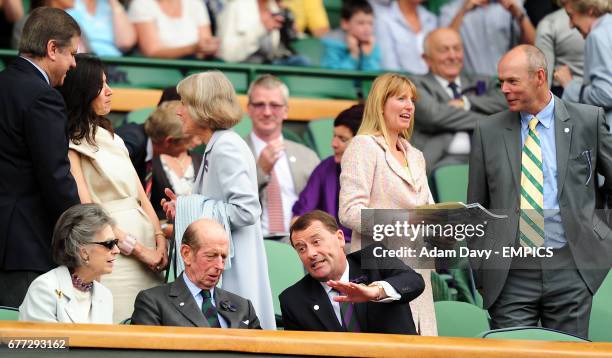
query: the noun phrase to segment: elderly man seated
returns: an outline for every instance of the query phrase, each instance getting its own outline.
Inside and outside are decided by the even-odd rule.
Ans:
[[[225,261],[228,255],[229,245],[228,235],[220,224],[210,219],[200,219],[189,225],[183,236],[180,250],[185,266],[185,270],[174,282],[140,292],[136,298],[132,318],[132,324],[198,327],[229,328],[242,328],[257,329],[261,328],[251,301],[217,287],[216,286],[224,270]]]

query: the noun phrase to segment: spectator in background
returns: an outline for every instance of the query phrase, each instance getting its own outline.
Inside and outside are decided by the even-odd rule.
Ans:
[[[80,49],[83,52],[89,52],[97,54],[99,56],[120,56],[124,53],[130,51],[137,41],[134,25],[131,23],[123,6],[118,0],[75,0],[74,6],[66,11],[79,23],[84,35],[83,40],[84,48]]]
[[[356,134],[362,121],[364,105],[360,104],[351,107],[341,112],[334,121],[333,137],[331,145],[334,151],[333,155],[323,160],[313,171],[305,187],[300,194],[298,200],[293,206],[293,213],[294,217],[298,217],[306,213],[316,209],[324,211],[333,216],[338,220],[338,199],[340,187],[339,178],[341,171],[340,163],[344,152],[351,140]],[[347,244],[350,245],[351,239],[351,230],[344,226],[340,226]],[[345,246],[345,251],[350,251],[350,248]]]
[[[35,9],[43,6],[66,10],[73,7],[75,0],[32,0],[30,4],[30,12],[19,19],[14,25],[12,31],[11,43],[11,47],[17,49],[19,48],[19,44],[23,29],[25,23],[29,17],[31,12]],[[81,37],[81,43],[84,35],[83,33]]]
[[[404,71],[414,74],[423,74],[427,73],[427,67],[422,58],[424,37],[438,26],[438,18],[421,5],[422,0],[397,0],[386,6],[376,2],[372,2],[375,12],[375,31],[382,55],[382,67],[387,70]]]
[[[251,83],[248,92],[248,113],[253,123],[253,131],[244,139],[257,161],[257,179],[262,210],[261,223],[264,237],[271,234],[284,234],[288,232],[292,215],[292,208],[306,184],[310,175],[319,162],[319,158],[312,150],[301,144],[283,138],[282,133],[283,121],[287,119],[288,111],[289,90],[285,84],[276,77],[271,75],[263,75]]]
[[[429,33],[425,40],[423,57],[428,65],[429,71],[426,75],[412,77],[419,94],[416,104],[415,115],[419,120],[415,122],[412,142],[425,156],[428,173],[432,172],[436,166],[447,164],[467,163],[470,150],[470,135],[477,121],[506,108],[507,104],[493,77],[466,73],[463,69],[464,50],[460,35],[457,31],[449,28],[439,28]]]
[[[148,57],[169,58],[193,58],[202,59],[216,56],[219,46],[219,39],[212,36],[209,16],[202,0],[132,0],[129,9],[129,19],[134,23],[138,39],[138,46],[143,55]]]
[[[309,60],[296,54],[291,50],[289,41],[295,38],[293,26],[287,17],[283,16],[281,9],[275,0],[233,0],[227,2],[219,15],[217,24],[218,34],[221,40],[219,55],[222,60],[229,62],[267,63],[281,65],[295,65],[304,66],[309,64]]]
[[[571,27],[577,29],[586,40],[585,45],[584,76],[582,80],[573,77],[568,66],[564,65],[556,69],[553,77],[564,87],[563,100],[594,105],[604,108],[608,125],[612,125],[612,36],[612,3],[608,0],[567,0],[564,4],[564,8],[570,19]]]
[[[467,72],[492,76],[497,74],[496,65],[503,54],[518,43],[529,44],[535,44],[535,28],[527,16],[522,6],[524,0],[453,0],[441,8],[440,17],[440,25],[444,27],[450,27],[460,32],[465,48],[465,67]]]
[[[313,36],[319,38],[325,35],[329,31],[330,27],[328,17],[324,5],[323,0],[284,0],[283,4],[290,9],[294,16],[296,29],[299,34],[309,33]]]
[[[19,48],[19,56],[0,75],[0,169],[0,234],[0,306],[17,307],[21,303],[31,282],[40,274],[53,268],[50,243],[54,224],[64,211],[79,202],[76,183],[70,172],[70,165],[67,157],[68,145],[66,134],[67,121],[64,101],[55,88],[62,84],[68,70],[76,65],[74,58],[79,40],[80,30],[77,23],[62,10],[44,7],[33,10],[25,25]]]
[[[113,298],[110,290],[99,282],[101,276],[112,273],[116,258],[119,253],[118,242],[113,232],[114,220],[97,204],[74,205],[61,215],[55,227],[52,242],[54,262],[60,266],[40,276],[32,282],[25,298],[19,309],[19,321],[112,324],[113,310]]]
[[[23,4],[22,0],[0,0],[0,48],[8,48],[10,44],[11,40],[10,35],[12,32],[16,23],[22,19],[24,15],[24,11]]]
[[[367,0],[350,0],[343,3],[341,14],[341,28],[333,31],[321,40],[324,50],[321,62],[322,67],[326,67],[336,69],[359,70],[378,70],[380,67],[380,50],[375,40],[373,29],[374,19],[373,10]]]
[[[60,90],[65,100],[68,113],[68,133],[70,140],[69,156],[72,173],[77,183],[79,195],[82,203],[97,203],[103,206],[117,224],[113,229],[114,235],[119,241],[119,247],[122,255],[118,256],[114,272],[103,279],[102,283],[110,289],[113,294],[114,307],[113,322],[118,322],[131,316],[135,297],[140,290],[159,285],[162,280],[161,271],[167,266],[167,241],[161,230],[158,219],[146,195],[130,160],[125,146],[121,138],[113,133],[110,121],[104,117],[110,112],[112,92],[106,81],[102,63],[97,57],[84,54],[76,55],[77,67],[69,72],[63,85]]]
[[[552,80],[554,69],[563,65],[567,65],[570,69],[572,76],[578,80],[582,80],[584,61],[584,46],[585,42],[578,31],[570,27],[568,15],[564,9],[560,9],[542,18],[537,28],[535,44],[545,55],[548,67],[548,82],[551,86],[554,94],[561,96],[563,89],[558,82]],[[569,0],[559,0],[558,2],[562,4]]]

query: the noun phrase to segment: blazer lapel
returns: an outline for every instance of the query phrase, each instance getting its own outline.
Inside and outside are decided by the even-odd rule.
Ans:
[[[557,163],[557,175],[558,197],[559,199],[561,196],[565,181],[567,172],[567,167],[569,156],[573,131],[573,125],[569,119],[570,119],[564,104],[559,98],[555,97],[555,108],[554,112],[555,128],[555,139]]]
[[[349,281],[357,283],[369,283],[369,279],[363,272],[360,268],[359,264],[349,261]],[[367,311],[368,303],[367,302],[361,303],[354,304],[354,308],[356,313],[360,328],[361,332],[367,332]],[[357,282],[358,279],[361,282]]]
[[[512,175],[515,185],[516,192],[520,194],[520,180],[521,150],[521,145],[520,120],[520,116],[518,113],[508,112],[506,119],[506,129],[503,136],[509,163],[509,167],[511,168]]]
[[[307,299],[309,304],[304,309],[309,311],[316,316],[323,325],[327,331],[342,331],[344,330],[337,318],[334,312],[331,302],[322,285],[317,281],[311,278],[308,282],[310,282],[310,290],[309,288],[310,295]]]
[[[170,301],[173,303],[178,312],[179,312],[196,327],[210,327],[202,312],[200,307],[197,306],[195,300],[187,287],[181,274],[172,284],[169,294]]]
[[[222,289],[216,287],[214,291],[214,298],[216,307],[219,314],[224,318],[228,325],[228,328],[241,328],[242,323],[246,328],[250,323],[248,320],[242,321],[240,316],[235,302],[231,302],[229,295]],[[227,309],[226,306],[231,305],[236,306],[236,310]]]
[[[393,155],[389,149],[385,140],[383,136],[373,136],[374,140],[384,149],[386,162],[393,172],[405,181],[412,186],[416,185],[409,177],[405,169],[397,160]],[[406,157],[409,154],[406,149],[403,142],[400,144],[404,147]]]
[[[112,322],[112,315],[113,313],[109,306],[105,304],[103,295],[99,294],[102,291],[100,282],[94,281],[94,284],[92,294],[92,301],[91,316],[93,322],[102,322],[106,321],[110,316]],[[130,317],[124,317],[121,319],[126,319]]]
[[[78,303],[76,299],[75,300],[74,288],[72,284],[71,275],[67,267],[61,266],[57,269],[57,274],[58,284],[59,288],[55,292],[60,300],[65,297],[66,302],[64,306],[63,305],[63,310],[73,323],[86,323],[79,321],[77,315],[78,307]]]
[[[452,99],[449,95],[445,88],[442,87],[442,86],[431,72],[428,72],[424,77],[424,79],[427,83],[427,85],[430,89],[431,93],[435,95],[435,97],[442,101],[448,102]]]

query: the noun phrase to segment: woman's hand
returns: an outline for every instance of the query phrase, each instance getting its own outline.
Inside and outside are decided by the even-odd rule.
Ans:
[[[166,187],[164,191],[169,200],[165,199],[165,198],[161,200],[161,203],[163,210],[166,214],[166,218],[170,221],[174,221],[176,214],[176,199],[177,199],[175,194],[171,189],[167,188]]]
[[[155,272],[159,272],[163,269],[161,265],[164,259],[164,255],[160,251],[156,249],[151,249],[142,245],[139,243],[134,251],[136,253],[136,257],[142,262],[150,269]],[[165,264],[167,264],[167,255],[166,260]]]

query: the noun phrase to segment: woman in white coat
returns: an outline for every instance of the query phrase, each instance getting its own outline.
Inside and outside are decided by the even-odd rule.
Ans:
[[[115,259],[119,251],[112,227],[115,221],[97,204],[85,204],[71,207],[61,215],[55,227],[52,242],[54,261],[60,266],[40,276],[32,282],[24,300],[19,309],[19,321],[59,322],[64,323],[99,323],[112,324],[113,302],[111,291],[99,283],[100,276],[112,272]]]
[[[175,238],[180,241],[184,230],[189,223],[203,216],[218,220],[230,234],[230,252],[222,278],[221,288],[251,300],[263,328],[268,329],[275,329],[275,320],[267,268],[267,262],[260,222],[261,208],[259,200],[255,159],[247,145],[241,137],[230,129],[242,119],[242,112],[232,84],[220,71],[211,71],[188,76],[176,86],[182,102],[177,112],[183,123],[184,134],[198,137],[206,146],[203,160],[193,188],[193,195],[180,197],[177,204],[175,194],[167,188],[166,192],[171,200],[164,203],[164,209],[169,220],[173,219],[176,213],[175,230]],[[180,272],[180,263],[176,272]]]

